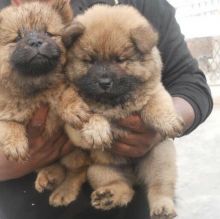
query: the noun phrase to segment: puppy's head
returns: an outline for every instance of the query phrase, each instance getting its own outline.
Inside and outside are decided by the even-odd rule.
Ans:
[[[69,57],[69,63],[67,69],[68,76],[79,88],[82,93],[89,98],[104,104],[115,105],[122,104],[129,100],[135,94],[138,89],[143,89],[143,87],[151,89],[153,85],[160,81],[161,66],[162,66],[159,53],[156,47],[158,36],[147,20],[136,10],[130,6],[115,6],[97,5],[88,10],[82,15],[76,17],[76,21],[81,22],[85,27],[85,31],[70,50]]]
[[[62,35],[64,32],[65,26],[71,22],[73,17],[71,7],[67,0],[52,0],[47,2],[39,1],[35,1],[28,3],[21,4],[20,6],[10,6],[0,12],[0,78],[6,82],[6,84],[13,82],[13,85],[25,90],[27,93],[38,89],[45,88],[57,78],[58,73],[61,74],[61,70],[66,60],[65,53],[65,46],[63,42]]]

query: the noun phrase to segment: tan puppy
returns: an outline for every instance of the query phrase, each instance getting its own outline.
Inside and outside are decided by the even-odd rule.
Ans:
[[[177,136],[182,131],[183,123],[176,113],[170,96],[161,83],[161,74],[162,64],[159,52],[156,46],[159,37],[147,20],[135,9],[129,6],[114,6],[98,5],[89,9],[82,15],[77,16],[75,20],[85,26],[85,31],[70,49],[68,55],[67,76],[72,83],[77,86],[79,92],[95,114],[83,128],[80,132],[67,125],[66,129],[74,144],[87,149],[91,149],[91,159],[93,164],[89,167],[87,177],[94,191],[91,196],[91,204],[98,209],[108,210],[114,207],[127,205],[132,199],[134,192],[132,187],[133,183],[143,183],[146,188],[146,193],[150,206],[150,210],[152,218],[167,219],[176,217],[173,200],[176,178],[175,149],[172,141],[167,139],[155,146],[151,152],[137,162],[135,166],[136,178],[131,167],[132,160],[115,155],[108,150],[111,146],[112,140],[128,135],[128,131],[122,129],[116,125],[115,121],[136,112],[140,114],[146,125],[158,131],[164,138]],[[60,198],[64,194],[59,193]],[[68,162],[73,164],[74,160]],[[59,178],[59,174],[55,177]]]
[[[112,131],[114,138],[122,137],[126,135],[126,131],[117,126],[114,121],[125,117],[135,112],[139,112],[146,125],[151,127],[159,132],[163,137],[174,137],[181,132],[183,125],[182,120],[177,116],[170,96],[164,88],[161,82],[161,73],[162,65],[160,56],[156,46],[158,38],[157,34],[149,23],[138,11],[131,7],[127,6],[115,6],[115,7],[100,5],[90,9],[82,15],[75,19],[86,27],[83,34],[73,46],[69,53],[69,63],[67,69],[69,80],[76,84],[80,92],[90,107],[97,115],[98,117],[90,119],[89,123],[85,125],[81,135],[83,142],[76,142],[75,131],[69,127],[68,131],[74,143],[80,146],[95,148],[110,147],[112,138],[109,134],[109,122],[112,123],[110,130]],[[137,174],[140,182],[145,184],[152,217],[167,218],[171,218],[175,216],[173,200],[176,173],[175,168],[175,151],[173,143],[168,139],[158,145],[137,164]],[[110,152],[98,150],[92,153],[92,157],[94,164],[88,169],[88,179],[95,191],[92,194],[92,205],[99,209],[109,209],[113,207],[125,205],[130,201],[133,195],[132,183],[125,173],[126,171],[120,168],[120,164],[130,163],[129,161],[115,155]]]
[[[31,118],[33,113],[41,103],[49,104],[50,108],[48,118],[46,122],[45,135],[49,136],[63,126],[63,122],[67,122],[76,128],[80,128],[89,116],[87,105],[82,102],[75,91],[73,87],[69,87],[64,80],[63,68],[66,62],[66,47],[71,39],[81,34],[82,26],[67,28],[64,27],[72,21],[73,16],[70,4],[65,0],[54,0],[49,3],[39,2],[28,3],[17,6],[10,6],[4,9],[0,13],[0,148],[9,159],[18,160],[25,160],[28,156],[28,139],[27,141],[25,126]],[[74,32],[75,28],[78,31]]]

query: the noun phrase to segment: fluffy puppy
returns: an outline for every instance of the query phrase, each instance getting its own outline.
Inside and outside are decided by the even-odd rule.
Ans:
[[[62,127],[63,122],[67,122],[76,128],[81,127],[89,116],[87,105],[82,102],[75,91],[73,87],[69,87],[64,80],[63,68],[66,62],[66,50],[65,46],[76,36],[81,34],[82,26],[66,27],[72,20],[73,16],[70,4],[65,0],[54,0],[49,3],[37,2],[21,4],[20,6],[10,6],[4,9],[0,13],[0,148],[9,159],[18,160],[26,160],[28,156],[28,139],[27,141],[25,126],[29,121],[33,113],[41,103],[46,103],[50,107],[44,135],[49,136]]]
[[[67,125],[66,130],[75,145],[91,150],[90,157],[92,162],[87,173],[87,177],[94,190],[91,196],[91,203],[96,209],[108,210],[114,207],[127,205],[132,199],[134,192],[132,187],[133,183],[143,183],[146,188],[146,193],[150,207],[150,213],[153,218],[166,219],[176,217],[173,199],[176,179],[175,150],[173,142],[166,137],[176,137],[182,131],[183,123],[176,113],[170,96],[161,83],[162,62],[157,46],[158,35],[147,20],[135,9],[130,6],[115,6],[97,5],[87,10],[84,14],[75,17],[75,21],[81,23],[85,28],[84,32],[76,41],[68,52],[67,76],[72,83],[92,110],[94,114],[80,132]],[[114,122],[133,113],[139,113],[146,125],[157,131],[166,139],[157,145],[144,157],[135,163],[135,173],[131,168],[133,161],[114,154],[109,150],[113,140],[123,137],[129,133]],[[68,162],[73,164],[74,160]]]

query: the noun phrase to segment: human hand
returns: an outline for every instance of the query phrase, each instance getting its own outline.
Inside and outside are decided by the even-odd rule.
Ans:
[[[43,134],[48,111],[48,106],[41,106],[35,113],[33,117],[27,127],[27,133],[29,141],[29,146],[30,150],[29,151],[30,157],[28,161],[23,163],[19,163],[11,161],[8,161],[5,157],[3,153],[0,153],[0,180],[6,180],[20,177],[29,173],[37,169],[47,165],[51,163],[70,152],[72,149],[71,143],[68,138],[65,134],[63,130],[59,130],[58,132],[54,134],[52,138],[48,139],[42,138],[42,132]]]
[[[139,115],[135,114],[128,117],[124,119],[119,121],[118,124],[122,127],[128,129],[131,133],[126,137],[114,143],[112,147],[115,153],[123,156],[137,158],[145,155],[156,143],[161,141],[162,139],[159,133],[151,129],[146,127],[141,118]]]

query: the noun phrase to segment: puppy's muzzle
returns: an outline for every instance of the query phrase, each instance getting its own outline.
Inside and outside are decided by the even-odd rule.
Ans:
[[[112,88],[113,84],[113,80],[109,77],[102,77],[98,79],[98,83],[101,89],[104,89],[102,90],[106,91]]]
[[[52,72],[56,67],[58,65],[61,52],[59,47],[53,39],[44,33],[40,32],[33,31],[25,34],[25,36],[21,40],[17,42],[16,47],[11,57],[11,64],[14,69],[19,73],[25,76],[34,77],[45,75]]]
[[[110,63],[96,63],[88,69],[87,74],[84,75],[76,81],[76,84],[79,88],[80,92],[82,92],[86,97],[94,100],[101,103],[110,105],[114,106],[125,103],[130,97],[132,92],[141,85],[141,81],[139,79],[132,75],[127,74],[127,72],[118,66],[114,64]]]

